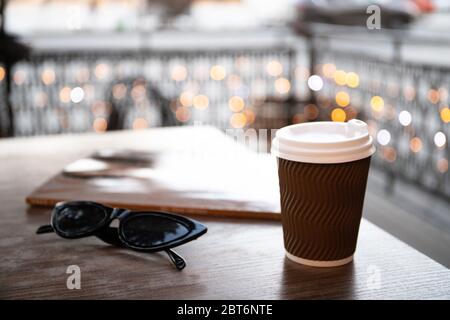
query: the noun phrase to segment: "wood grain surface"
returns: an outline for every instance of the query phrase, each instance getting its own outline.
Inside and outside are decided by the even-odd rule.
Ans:
[[[176,271],[163,253],[144,254],[111,247],[94,238],[78,240],[65,240],[53,235],[35,235],[36,227],[49,221],[50,210],[45,208],[28,208],[25,202],[26,195],[69,163],[90,153],[98,147],[120,146],[129,147],[128,142],[141,139],[156,139],[155,145],[171,145],[176,149],[180,140],[196,131],[213,132],[208,128],[171,128],[167,129],[153,129],[142,132],[124,132],[101,135],[87,134],[66,136],[8,139],[0,141],[0,279],[0,298],[7,299],[123,298],[152,299],[298,299],[302,298],[313,299],[409,299],[450,299],[450,271],[367,221],[363,219],[354,262],[340,268],[320,269],[301,266],[287,260],[284,256],[281,225],[276,221],[225,218],[200,216],[196,218],[208,226],[208,233],[195,241],[176,249],[184,257],[189,265],[181,272]],[[81,290],[66,289],[67,267],[74,264],[81,268]]]

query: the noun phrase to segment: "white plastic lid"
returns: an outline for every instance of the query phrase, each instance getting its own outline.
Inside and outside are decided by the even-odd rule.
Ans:
[[[271,153],[277,157],[293,161],[311,163],[340,163],[353,161],[365,158],[371,156],[375,151],[373,140],[368,131],[367,124],[360,120],[353,119],[347,122],[313,122],[293,125],[285,127],[277,131],[276,135],[272,143]]]

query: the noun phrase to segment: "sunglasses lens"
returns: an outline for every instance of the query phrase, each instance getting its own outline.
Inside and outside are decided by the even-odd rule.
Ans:
[[[103,224],[107,216],[106,212],[102,208],[92,205],[66,205],[65,207],[58,211],[53,220],[54,227],[60,232],[69,237],[76,237],[94,231]]]
[[[122,226],[122,232],[124,239],[129,245],[140,248],[147,248],[169,243],[189,233],[189,230],[186,226],[179,222],[170,218],[150,214],[140,213],[125,220]]]

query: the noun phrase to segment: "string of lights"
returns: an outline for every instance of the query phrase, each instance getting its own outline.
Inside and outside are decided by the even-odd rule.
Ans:
[[[366,121],[377,144],[377,153],[373,161],[392,174],[404,177],[448,197],[450,193],[450,180],[448,172],[450,151],[448,145],[450,114],[448,105],[449,101],[448,87],[450,80],[450,72],[444,68],[403,63],[393,64],[387,61],[352,55],[345,52],[330,51],[321,53],[319,59],[320,63],[316,68],[324,84],[319,97],[320,109],[334,121],[344,121],[357,117]]]
[[[333,50],[319,50],[316,59],[317,63],[312,70],[301,62],[301,54],[285,48],[262,49],[221,52],[214,51],[114,53],[33,54],[29,59],[15,65],[12,74],[12,88],[11,99],[15,116],[16,136],[42,134],[93,131],[101,133],[111,128],[111,113],[119,111],[123,116],[123,123],[120,128],[141,129],[150,127],[168,125],[161,113],[161,109],[168,107],[177,125],[201,123],[223,128],[278,128],[287,124],[319,120],[346,121],[357,118],[367,121],[378,150],[372,162],[395,176],[402,176],[445,196],[450,196],[450,178],[448,171],[450,153],[448,144],[450,116],[448,87],[450,82],[450,71],[445,68],[399,63]],[[168,102],[167,106],[151,94],[155,87]],[[5,75],[0,66],[0,97]],[[311,92],[315,93],[316,100],[307,100]],[[293,98],[297,101],[293,106],[288,103]]]

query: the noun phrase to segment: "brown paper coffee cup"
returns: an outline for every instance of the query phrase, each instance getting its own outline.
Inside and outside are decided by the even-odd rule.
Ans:
[[[374,151],[372,141],[363,122],[359,121],[355,123],[317,122],[315,126],[295,125],[279,130],[272,152],[278,157],[281,211],[284,242],[287,257],[296,262],[312,266],[327,267],[343,265],[351,261],[356,248],[358,233],[362,212],[371,155]],[[319,138],[314,138],[315,129],[319,131]]]
[[[329,262],[322,265],[332,265],[350,261],[355,250],[362,211],[370,161],[370,157],[356,161],[336,164],[315,164],[296,162],[283,159],[279,159],[280,194],[284,242],[285,248],[292,258],[297,257],[301,259],[320,262]]]

